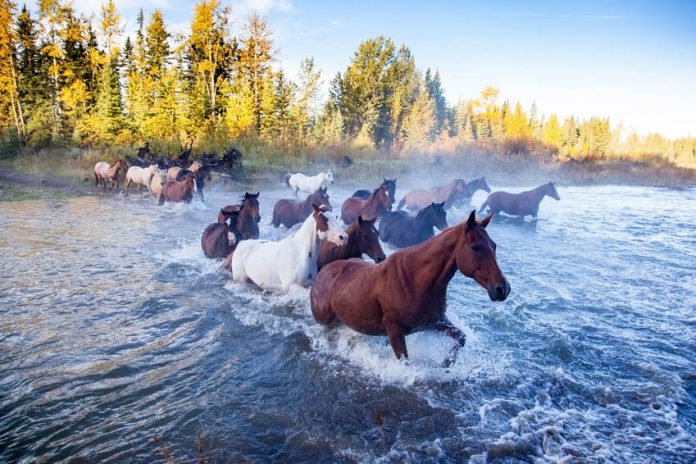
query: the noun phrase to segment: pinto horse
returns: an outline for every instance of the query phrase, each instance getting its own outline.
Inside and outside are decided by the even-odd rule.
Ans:
[[[359,216],[357,221],[353,223],[346,229],[347,235],[347,243],[342,246],[338,246],[331,242],[327,241],[322,242],[317,263],[318,270],[330,262],[337,260],[353,258],[360,258],[364,252],[377,263],[383,261],[386,257],[379,242],[379,234],[374,226],[375,219],[367,220]]]
[[[321,207],[325,207],[327,211],[332,211],[332,207],[329,201],[329,196],[326,188],[319,187],[315,192],[311,194],[303,201],[288,199],[280,199],[274,206],[272,220],[273,226],[277,228],[282,223],[287,229],[296,224],[304,221],[308,216],[312,214],[312,204],[317,205]]]
[[[131,166],[126,173],[124,187],[124,192],[126,196],[129,194],[129,187],[131,183],[136,183],[138,192],[142,195],[141,187],[145,186],[148,192],[152,193],[151,186],[150,188],[151,181],[157,169],[156,165],[153,164],[145,168],[135,166]]]
[[[386,186],[388,190],[388,193],[391,204],[395,204],[396,178],[392,179],[387,179],[385,178],[380,186]],[[370,197],[371,193],[368,189],[361,189],[363,190],[358,190],[350,196],[361,199],[366,199]]]
[[[174,202],[181,202],[190,203],[193,197],[193,194],[196,190],[196,183],[193,176],[190,176],[182,181],[169,181],[163,185],[162,190],[159,197],[158,204],[161,205],[165,203],[165,201]]]
[[[444,208],[444,202],[440,203],[434,203],[419,211],[416,216],[411,216],[407,213],[403,211],[390,212],[381,219],[379,226],[379,232],[380,236],[383,241],[399,248],[411,246],[421,243],[434,236],[433,227],[437,228],[441,231],[448,227],[446,219],[447,214]]]
[[[224,258],[234,251],[237,243],[243,239],[241,234],[237,227],[240,211],[231,211],[233,212],[224,213],[225,217],[225,221],[209,224],[204,231],[201,238],[201,246],[206,257],[211,258]]]
[[[327,187],[327,183],[334,183],[334,178],[331,170],[326,170],[314,176],[308,176],[302,173],[286,173],[285,180],[287,184],[293,191],[296,197],[299,191],[307,193],[311,193],[322,187]]]
[[[442,187],[435,187],[429,190],[423,189],[416,189],[407,193],[397,206],[397,210],[401,210],[404,205],[408,209],[414,211],[422,209],[434,202],[444,202],[444,208],[449,209],[455,200],[460,197],[467,195],[469,191],[466,184],[463,179],[457,178]]]
[[[345,224],[350,224],[356,221],[359,216],[376,218],[381,216],[392,209],[392,205],[388,195],[388,191],[386,186],[382,185],[374,190],[368,199],[363,200],[353,197],[348,198],[342,203],[341,214],[342,219]]]
[[[483,212],[487,206],[492,213],[503,212],[521,217],[528,215],[536,218],[541,200],[546,196],[553,198],[558,201],[560,198],[553,182],[549,182],[534,189],[516,194],[500,191],[491,193],[482,205],[479,211]]]
[[[103,189],[106,189],[106,182],[109,181],[110,185],[110,189],[115,186],[117,190],[119,189],[120,179],[120,171],[126,168],[125,160],[119,159],[117,161],[110,165],[106,162],[102,161],[95,164],[94,169],[95,185],[97,186],[102,185]]]
[[[248,240],[240,242],[232,255],[231,262],[233,280],[237,282],[250,281],[263,289],[289,291],[296,286],[307,286],[317,274],[317,262],[321,241],[328,240],[340,246],[345,245],[346,233],[335,218],[323,208],[312,205],[312,213],[295,233],[278,242],[263,240]]]
[[[449,365],[456,360],[457,352],[465,343],[465,334],[450,322],[445,314],[447,286],[457,270],[486,289],[491,300],[504,301],[511,289],[496,261],[495,244],[485,230],[493,214],[477,223],[474,210],[468,219],[420,245],[397,251],[378,265],[355,259],[335,261],[327,265],[319,272],[309,294],[313,316],[321,324],[328,325],[336,318],[352,329],[367,335],[387,335],[397,358],[409,357],[404,336],[428,328],[444,332],[457,341],[443,364]]]
[[[261,220],[260,211],[260,206],[258,201],[259,193],[253,194],[246,192],[240,205],[228,205],[222,208],[218,216],[218,222],[225,222],[226,215],[235,211],[239,212],[239,216],[237,220],[237,226],[241,234],[244,239],[257,239],[259,236],[259,228],[258,224]]]

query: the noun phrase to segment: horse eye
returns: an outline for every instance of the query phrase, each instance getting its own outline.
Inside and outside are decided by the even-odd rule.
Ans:
[[[477,245],[472,245],[472,247],[471,247],[474,252],[478,253],[482,251],[483,251],[483,247],[481,245],[475,244]]]

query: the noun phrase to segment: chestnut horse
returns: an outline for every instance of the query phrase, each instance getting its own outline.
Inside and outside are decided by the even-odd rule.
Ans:
[[[175,180],[179,181],[184,180],[185,177],[189,176],[193,176],[196,181],[196,189],[199,195],[202,202],[205,202],[203,191],[205,184],[206,180],[210,181],[212,179],[209,167],[203,167],[194,171],[187,169],[183,169],[179,170],[176,176]],[[194,165],[199,162],[197,160]]]
[[[534,189],[516,194],[500,191],[491,193],[478,211],[483,212],[487,206],[491,212],[496,213],[501,212],[522,217],[529,215],[536,218],[541,200],[547,195],[558,201],[560,198],[553,182],[549,182]]]
[[[125,169],[126,165],[123,159],[118,159],[117,161],[110,165],[106,162],[102,161],[95,164],[94,169],[95,185],[98,186],[102,184],[103,189],[106,189],[106,182],[110,181],[110,189],[115,186],[117,190],[119,189],[120,179],[120,172]]]
[[[237,223],[240,211],[232,211],[234,212],[224,213],[225,217],[225,221],[209,224],[204,231],[201,238],[201,246],[206,257],[211,258],[224,258],[234,251],[237,244],[242,238],[241,234],[238,229]]]
[[[190,203],[191,200],[196,189],[196,183],[193,176],[190,176],[182,181],[173,181],[171,180],[165,183],[159,197],[158,204],[161,205],[165,203],[165,201],[174,202],[181,202]]]
[[[359,216],[357,221],[353,223],[346,229],[347,237],[347,243],[341,247],[331,242],[327,241],[322,242],[317,263],[318,270],[332,261],[353,258],[360,258],[364,252],[377,263],[383,261],[386,257],[381,247],[379,240],[379,234],[374,226],[375,219],[367,220]]]
[[[450,322],[445,314],[447,287],[457,270],[486,289],[491,300],[504,301],[511,289],[496,261],[495,244],[485,230],[493,214],[477,223],[473,210],[468,219],[420,245],[397,251],[378,265],[355,259],[335,261],[327,265],[319,272],[310,292],[311,309],[316,321],[327,326],[336,318],[352,329],[367,335],[387,335],[397,358],[408,357],[405,335],[429,328],[444,332],[456,340],[457,344],[450,352],[444,363],[448,365],[455,361],[458,351],[465,343],[465,334]]]
[[[273,226],[277,228],[282,223],[287,229],[296,224],[304,221],[308,216],[312,214],[312,204],[316,205],[320,207],[325,207],[327,211],[332,211],[332,207],[329,201],[329,196],[327,193],[327,187],[319,187],[316,191],[308,196],[304,201],[289,199],[280,199],[274,206],[272,220]]]
[[[444,208],[449,209],[455,200],[468,194],[468,189],[464,180],[459,178],[452,181],[442,187],[435,187],[429,190],[423,189],[416,189],[407,193],[397,206],[397,210],[402,209],[403,206],[410,210],[414,211],[422,209],[434,202],[444,202]]]
[[[384,216],[380,222],[379,227],[379,232],[380,236],[383,241],[399,248],[411,246],[421,243],[434,236],[433,227],[437,228],[441,231],[448,227],[446,219],[447,212],[444,209],[444,202],[440,203],[434,203],[419,211],[416,216],[411,216],[404,211],[391,212]]]
[[[386,186],[388,190],[389,198],[392,206],[395,202],[396,178],[392,179],[387,179],[385,178],[380,186]],[[350,196],[361,199],[366,199],[370,197],[371,193],[368,189],[361,189],[363,190],[358,190]]]
[[[260,211],[260,206],[258,201],[259,193],[253,194],[246,192],[240,205],[228,205],[222,208],[218,216],[218,222],[225,222],[226,215],[235,211],[239,212],[239,217],[237,220],[237,226],[241,234],[244,239],[255,239],[259,237],[259,228],[258,224],[261,220]]]
[[[388,195],[388,191],[386,186],[382,185],[374,190],[368,199],[363,200],[353,197],[349,197],[342,203],[341,214],[342,219],[345,224],[350,224],[356,221],[359,216],[376,218],[391,210],[392,205]]]

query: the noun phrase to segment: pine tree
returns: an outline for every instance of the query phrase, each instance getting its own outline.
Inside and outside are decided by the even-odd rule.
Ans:
[[[267,18],[252,13],[247,19],[244,30],[244,35],[241,41],[241,48],[239,52],[238,74],[241,79],[245,79],[253,95],[253,107],[256,129],[261,130],[263,114],[263,99],[268,93],[264,85],[273,81],[269,77],[271,71],[272,55],[272,34]]]
[[[321,71],[316,69],[313,58],[307,58],[301,62],[295,101],[292,108],[293,119],[297,125],[296,130],[299,144],[306,144],[308,140],[317,116],[317,110],[318,98],[321,75]]]
[[[168,41],[170,35],[166,29],[161,11],[157,8],[152,15],[151,20],[147,27],[146,44],[146,60],[149,74],[156,76],[161,75],[170,58],[170,51]]]
[[[563,131],[559,123],[557,115],[553,113],[543,127],[541,140],[544,144],[560,149],[563,143]]]
[[[427,80],[420,87],[414,103],[411,108],[407,116],[403,126],[403,137],[405,141],[404,149],[409,152],[421,151],[427,148],[433,141],[437,128],[436,105],[427,87]]]
[[[439,73],[436,69],[434,76],[431,76],[431,70],[428,68],[425,75],[425,83],[431,98],[435,105],[435,116],[436,120],[435,133],[440,134],[443,130],[447,114],[447,106],[446,101],[442,87]]]
[[[38,49],[37,40],[36,22],[31,16],[25,4],[16,20],[17,52],[17,63],[18,85],[19,97],[24,106],[31,111],[38,101],[45,101],[48,97],[46,90],[46,76],[42,75],[42,69],[41,56]]]
[[[17,38],[12,26],[16,6],[10,0],[0,0],[0,113],[0,128],[9,127],[13,122],[18,138],[24,138],[25,134],[24,121],[21,102],[19,97],[15,51]],[[5,115],[12,114],[11,119],[5,121]]]

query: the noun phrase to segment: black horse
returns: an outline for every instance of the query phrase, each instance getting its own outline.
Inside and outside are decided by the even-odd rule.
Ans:
[[[390,212],[383,216],[379,224],[379,230],[380,238],[385,242],[399,248],[411,246],[418,244],[434,236],[433,226],[443,230],[448,227],[446,219],[446,214],[444,203],[432,203],[418,212],[416,216],[411,216],[407,213],[403,211]]]

